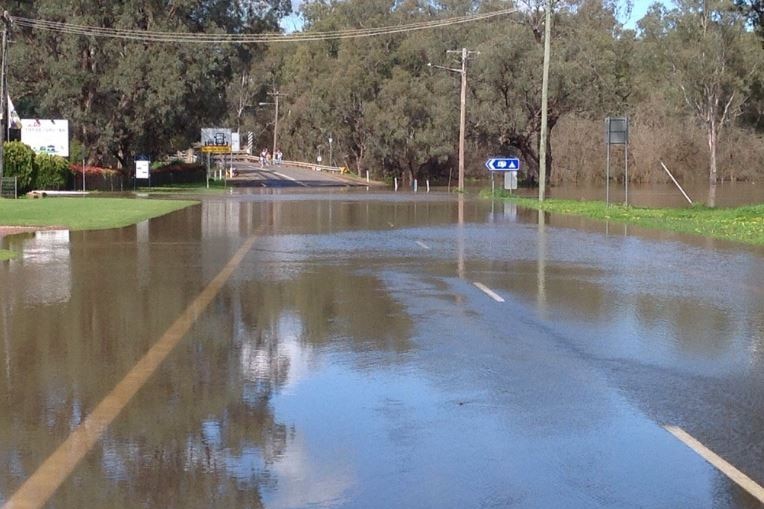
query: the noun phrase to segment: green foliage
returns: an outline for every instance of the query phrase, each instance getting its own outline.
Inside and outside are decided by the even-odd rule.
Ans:
[[[158,170],[167,166],[182,165],[182,161],[174,159],[167,161],[152,161],[149,168],[153,171]]]
[[[35,182],[33,187],[36,189],[59,189],[67,185],[67,181],[71,174],[68,161],[62,157],[45,154],[40,153],[35,156],[36,174]]]
[[[81,165],[83,160],[87,158],[87,154],[85,148],[81,142],[75,138],[70,141],[68,162]]]
[[[20,142],[4,142],[4,164],[4,176],[11,177],[17,177],[19,192],[22,193],[29,191],[32,187],[36,180],[36,175],[35,154],[30,147]]]
[[[74,139],[73,162],[81,163],[81,147],[85,146],[88,163],[109,166],[129,166],[136,154],[157,154],[187,147],[199,138],[199,129],[206,125],[216,125],[226,116],[226,88],[236,71],[254,60],[260,53],[256,47],[156,44],[145,44],[116,39],[80,37],[45,31],[19,30],[14,33],[14,43],[11,49],[10,80],[16,95],[33,97],[33,103],[21,114],[47,118],[68,118]],[[82,25],[101,26],[170,32],[221,32],[254,33],[276,29],[279,18],[292,11],[288,0],[265,0],[259,3],[212,0],[167,2],[151,0],[138,2],[78,2],[74,5],[56,0],[40,0],[14,4],[13,15],[67,22]]]
[[[607,206],[604,202],[582,201],[549,199],[541,202],[534,199],[517,197],[510,200],[526,207],[564,214],[584,216],[595,219],[635,224],[646,227],[730,240],[764,246],[764,205],[760,205],[726,209],[719,209],[700,206],[683,209],[656,209],[614,205]]]
[[[511,17],[386,36],[263,46],[156,45],[109,39],[94,40],[51,32],[19,31],[11,48],[11,88],[26,99],[19,101],[23,116],[70,118],[73,162],[86,155],[90,164],[130,167],[136,154],[159,155],[186,148],[199,138],[199,127],[221,125],[256,134],[256,148],[272,147],[275,111],[269,93],[281,91],[278,143],[286,158],[314,162],[318,154],[356,172],[370,170],[375,178],[449,175],[456,167],[459,125],[459,73],[426,66],[428,62],[455,70],[461,63],[449,52],[463,47],[481,52],[467,60],[467,173],[483,174],[482,161],[494,154],[519,155],[531,181],[538,175],[544,3],[530,2]],[[754,0],[737,0],[742,12],[726,0],[683,0],[668,7],[655,3],[633,31],[623,27],[622,3],[609,0],[572,0],[555,4],[550,82],[548,172],[551,182],[562,178],[595,180],[603,174],[601,122],[605,116],[629,115],[634,128],[629,160],[633,179],[664,179],[656,160],[667,160],[681,175],[708,177],[709,172],[699,164],[698,150],[705,150],[710,132],[719,144],[719,177],[752,179],[764,172],[764,119],[764,55],[755,34],[746,29],[744,16],[755,23],[760,15]],[[287,0],[267,0],[258,3],[215,0],[164,2],[79,2],[76,9],[55,0],[17,3],[15,15],[59,20],[80,24],[181,32],[258,32],[276,29],[279,18],[291,10]],[[304,30],[319,32],[420,22],[506,7],[500,0],[473,2],[465,0],[423,1],[347,0],[302,2]]]

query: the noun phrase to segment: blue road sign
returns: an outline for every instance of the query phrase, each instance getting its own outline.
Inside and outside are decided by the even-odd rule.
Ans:
[[[513,157],[495,157],[487,160],[485,164],[486,168],[491,171],[519,171],[520,167],[520,162],[519,158]]]

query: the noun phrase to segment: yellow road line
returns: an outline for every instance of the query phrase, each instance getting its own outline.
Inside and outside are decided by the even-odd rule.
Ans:
[[[40,508],[47,502],[58,488],[68,477],[80,461],[103,435],[109,426],[117,416],[186,334],[199,316],[216,296],[239,265],[256,240],[256,235],[252,235],[238,250],[217,276],[213,279],[157,341],[105,398],[97,405],[90,415],[72,431],[68,437],[37,469],[5,504],[1,509],[17,509]]]
[[[764,503],[764,488],[728,462],[706,447],[704,445],[681,428],[676,426],[666,425],[664,428],[682,442],[689,447],[746,491],[763,503]]]

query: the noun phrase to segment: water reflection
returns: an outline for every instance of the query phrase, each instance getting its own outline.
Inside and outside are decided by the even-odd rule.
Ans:
[[[72,283],[70,244],[69,232],[65,230],[58,231],[40,231],[12,236],[8,238],[7,245],[14,251],[21,253],[20,258],[8,264],[9,277],[14,279],[15,288],[23,292],[23,305],[45,305],[68,301],[71,297]],[[29,270],[25,271],[23,279],[18,278],[23,266],[27,266]]]
[[[708,183],[702,181],[681,183],[683,187],[695,203],[707,203],[712,199],[717,207],[733,207],[760,203],[764,202],[764,187],[761,183],[731,182],[720,183],[710,189]],[[689,207],[688,203],[678,189],[672,183],[660,184],[646,184],[630,183],[629,188],[629,204],[638,207],[665,207],[680,208]],[[550,198],[581,200],[605,201],[606,194],[604,185],[586,185],[564,184],[551,187],[548,194]],[[625,199],[625,190],[622,186],[611,186],[610,193],[610,203],[623,203]],[[534,196],[535,190],[519,190],[523,195]]]
[[[542,211],[538,211],[538,229],[537,252],[537,307],[539,312],[542,317],[546,317],[547,307],[546,282],[546,260],[547,256],[546,249],[546,214]]]
[[[757,410],[764,334],[761,260],[749,252],[730,252],[676,241],[660,243],[597,225],[458,196],[361,199],[351,195],[323,197],[273,194],[220,199],[127,229],[72,233],[66,241],[51,237],[42,256],[35,236],[19,237],[21,258],[0,266],[0,323],[4,376],[0,380],[0,499],[8,496],[82,419],[216,273],[245,237],[261,231],[256,246],[191,332],[56,495],[54,507],[287,507],[355,505],[366,507],[508,505],[519,500],[559,502],[559,494],[609,493],[614,482],[636,496],[661,478],[658,465],[667,457],[691,473],[677,474],[685,491],[674,491],[673,480],[646,495],[649,506],[715,482],[706,466],[689,462],[654,426],[668,416],[697,422],[703,408],[718,400],[711,387],[692,405],[672,398],[681,371],[728,380],[725,390],[745,401],[729,408],[748,417]],[[53,270],[69,271],[47,296],[28,292],[23,283]],[[508,296],[508,305],[495,308],[469,287],[476,277]],[[653,445],[645,460],[634,437]],[[760,432],[741,422],[754,444]],[[567,480],[549,489],[548,477]],[[713,412],[714,424],[730,422]],[[516,483],[507,488],[507,471]],[[616,507],[625,499],[607,498]]]

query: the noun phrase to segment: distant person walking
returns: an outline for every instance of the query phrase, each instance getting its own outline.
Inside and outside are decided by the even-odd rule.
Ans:
[[[276,162],[276,164],[280,166],[282,163],[283,158],[283,154],[280,149],[277,149],[275,156]]]
[[[260,158],[260,164],[261,168],[264,168],[265,167],[266,157],[268,152],[265,148],[261,151],[260,155],[259,160]]]

